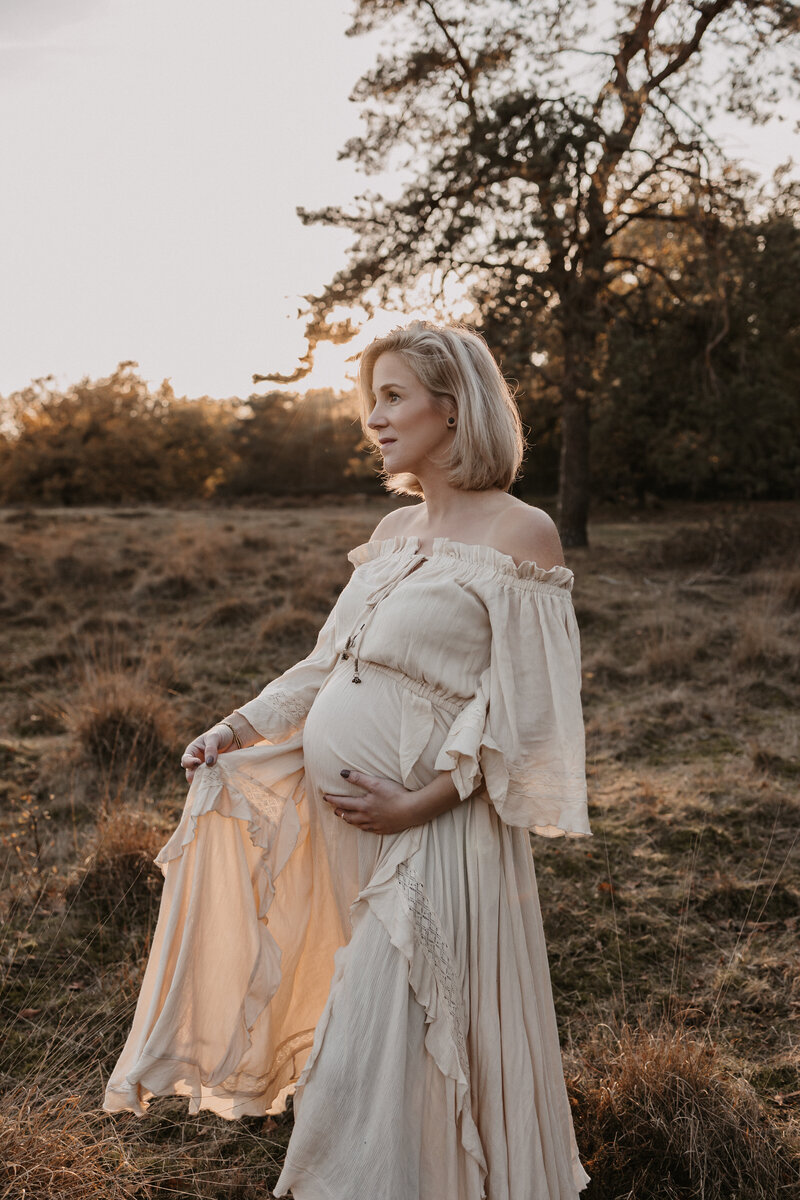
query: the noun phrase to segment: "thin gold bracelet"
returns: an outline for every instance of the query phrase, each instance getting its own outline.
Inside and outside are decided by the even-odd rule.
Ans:
[[[224,725],[229,728],[233,736],[234,744],[238,750],[244,747],[237,732],[229,722],[222,720],[217,723]]]

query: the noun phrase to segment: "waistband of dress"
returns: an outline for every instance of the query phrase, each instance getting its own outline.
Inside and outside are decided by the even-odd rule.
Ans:
[[[359,675],[367,675],[373,672],[377,672],[386,676],[420,696],[433,702],[454,716],[460,712],[468,701],[462,698],[454,696],[439,685],[418,680],[409,676],[400,670],[368,660],[358,659],[358,666]],[[348,664],[351,670],[353,666],[352,658]]]

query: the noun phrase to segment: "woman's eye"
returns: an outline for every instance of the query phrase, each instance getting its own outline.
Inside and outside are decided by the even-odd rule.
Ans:
[[[389,393],[387,398],[391,401],[395,400],[395,399],[399,400],[401,398],[395,393]]]

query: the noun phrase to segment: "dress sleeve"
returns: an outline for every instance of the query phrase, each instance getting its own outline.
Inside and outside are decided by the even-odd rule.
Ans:
[[[236,709],[263,738],[271,742],[283,742],[302,724],[322,683],[335,664],[337,653],[335,646],[335,606],[321,628],[314,648],[310,654],[264,687],[258,696]]]
[[[434,765],[440,770],[449,770],[463,800],[482,783],[500,818],[509,825],[526,827],[546,836],[589,834],[585,766],[585,740],[580,694],[581,682],[579,634],[570,592],[571,572],[558,567],[570,586],[545,585],[535,578],[493,577],[482,593],[491,626],[490,662],[480,679],[475,696],[456,717]]]

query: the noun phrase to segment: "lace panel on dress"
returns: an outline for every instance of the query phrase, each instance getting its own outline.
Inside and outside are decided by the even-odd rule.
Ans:
[[[280,1077],[288,1064],[291,1064],[290,1074],[292,1081],[297,1081],[301,1073],[295,1061],[297,1054],[312,1047],[314,1039],[315,1030],[312,1028],[299,1031],[281,1043],[276,1048],[268,1076],[261,1086],[265,1093],[270,1093],[280,1081]]]
[[[225,780],[231,792],[235,792],[242,796],[256,814],[273,825],[279,822],[289,801],[258,780],[252,778],[240,767]]]
[[[406,862],[397,865],[396,874],[399,889],[409,914],[413,919],[415,936],[432,970],[446,1005],[460,1065],[465,1075],[469,1079],[469,1066],[466,1047],[466,1021],[461,993],[455,973],[452,953],[440,921],[426,896],[423,882]]]
[[[308,713],[310,705],[304,700],[299,699],[297,695],[287,690],[276,688],[261,693],[258,699],[269,706],[280,715],[289,720],[295,728],[300,726]]]

